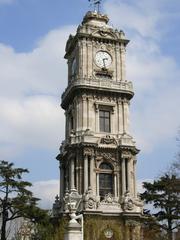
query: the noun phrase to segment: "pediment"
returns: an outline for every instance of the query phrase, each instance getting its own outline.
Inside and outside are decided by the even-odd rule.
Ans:
[[[118,39],[118,37],[115,32],[114,32],[109,29],[105,29],[104,28],[96,30],[90,34],[95,37],[96,37],[100,38],[98,37],[105,38]]]

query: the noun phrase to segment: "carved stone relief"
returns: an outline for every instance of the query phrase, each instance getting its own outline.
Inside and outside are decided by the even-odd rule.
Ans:
[[[100,140],[100,144],[105,144],[109,145],[110,144],[117,145],[117,143],[114,137],[109,136],[111,135],[106,135],[106,136],[101,138]]]
[[[99,151],[97,153],[96,151],[95,162],[96,168],[98,168],[101,163],[101,162],[106,161],[107,161],[114,165],[115,166],[117,166],[119,163],[118,158],[116,152],[102,151],[104,152]]]
[[[121,158],[125,158],[130,159],[132,158],[132,155],[130,151],[123,151],[121,154]]]
[[[117,199],[115,199],[111,193],[107,193],[109,194],[105,195],[104,200],[101,202],[104,203],[109,204],[118,203]]]
[[[97,199],[95,195],[93,195],[93,192],[91,188],[89,186],[89,188],[86,192],[84,196],[83,195],[84,209],[86,210],[91,209],[89,210],[95,209],[97,208],[99,200]]]
[[[121,202],[122,209],[126,212],[132,212],[130,211],[142,213],[143,209],[143,203],[139,197],[135,198],[131,196],[129,191],[126,191],[124,195]]]
[[[85,155],[91,156],[94,155],[94,150],[91,148],[84,148],[83,153]]]

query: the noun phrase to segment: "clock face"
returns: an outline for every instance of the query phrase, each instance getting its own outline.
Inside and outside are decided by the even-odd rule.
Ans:
[[[110,54],[108,52],[104,51],[100,51],[96,53],[95,60],[98,67],[107,69],[111,64],[112,62],[112,58]]]
[[[76,58],[74,58],[72,64],[72,74],[73,76],[76,72],[76,67],[77,65]]]

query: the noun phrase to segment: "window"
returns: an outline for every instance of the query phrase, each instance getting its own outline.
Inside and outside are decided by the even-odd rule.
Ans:
[[[107,163],[101,163],[100,168],[101,171],[99,175],[99,191],[100,199],[103,200],[106,194],[107,195],[109,193],[113,194],[113,169],[111,165]]]
[[[110,111],[104,110],[99,110],[99,114],[100,130],[102,132],[110,132]]]

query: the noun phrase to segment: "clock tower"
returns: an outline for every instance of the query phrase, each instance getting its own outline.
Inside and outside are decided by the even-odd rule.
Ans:
[[[130,101],[134,95],[132,83],[126,79],[126,69],[125,65],[126,47],[129,41],[126,38],[124,32],[113,28],[108,24],[109,20],[108,16],[95,11],[87,13],[78,28],[75,36],[70,35],[66,45],[66,50],[65,59],[67,59],[68,69],[68,84],[62,96],[61,106],[65,111],[66,122],[65,135],[65,139],[60,148],[60,154],[56,157],[60,165],[60,213],[63,217],[68,211],[68,199],[71,194],[75,193],[82,197],[78,209],[79,212],[83,213],[84,219],[84,240],[96,239],[98,240],[109,238],[110,234],[112,239],[126,240],[135,239],[140,240],[140,221],[142,214],[143,205],[137,194],[136,185],[136,164],[137,160],[136,156],[139,152],[129,131],[129,111]]]

